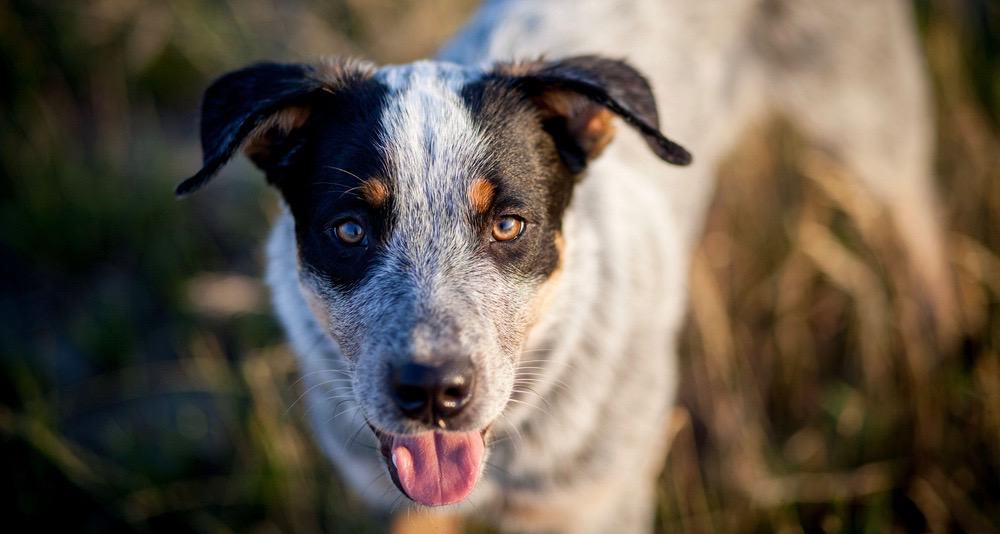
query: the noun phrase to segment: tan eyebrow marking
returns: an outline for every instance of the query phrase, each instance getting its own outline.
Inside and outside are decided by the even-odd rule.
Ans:
[[[388,199],[390,193],[388,187],[383,180],[376,178],[370,178],[363,182],[357,189],[361,197],[367,202],[374,207],[381,207]]]
[[[483,177],[477,177],[471,183],[468,190],[468,198],[474,210],[479,213],[483,213],[487,211],[492,203],[495,192],[495,186]]]

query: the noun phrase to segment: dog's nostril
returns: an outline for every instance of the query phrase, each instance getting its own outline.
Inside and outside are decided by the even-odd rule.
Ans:
[[[454,416],[462,410],[472,397],[472,388],[474,376],[471,366],[451,366],[443,372],[435,401],[435,412],[439,415],[445,417]]]
[[[430,409],[433,399],[435,385],[437,381],[435,368],[417,364],[405,364],[394,369],[392,375],[392,391],[396,404],[405,415],[414,419],[429,420],[431,416]]]
[[[396,399],[400,406],[403,410],[409,412],[414,410],[418,411],[424,408],[428,402],[429,393],[424,389],[416,386],[404,385],[398,385],[395,390]]]
[[[410,363],[394,367],[392,374],[392,390],[395,402],[401,411],[408,417],[430,424],[439,424],[443,421],[458,414],[468,403],[472,396],[474,374],[471,365],[450,364],[435,366]]]

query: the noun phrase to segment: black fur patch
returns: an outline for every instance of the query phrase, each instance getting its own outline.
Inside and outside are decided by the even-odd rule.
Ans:
[[[281,191],[294,217],[300,258],[304,266],[336,287],[346,289],[361,280],[371,267],[389,230],[392,205],[392,180],[386,180],[390,193],[387,201],[376,207],[365,200],[359,188],[366,179],[385,176],[385,157],[378,148],[381,115],[385,106],[386,88],[377,82],[368,79],[336,93],[320,95],[313,107],[313,113],[301,132],[304,142],[293,166],[269,178]],[[346,218],[356,219],[366,230],[366,239],[359,245],[344,245],[333,234],[334,225]]]
[[[529,100],[505,80],[489,79],[467,85],[460,94],[481,130],[491,133],[488,138],[489,168],[485,177],[494,185],[496,192],[491,208],[474,221],[480,226],[480,233],[488,242],[494,218],[509,214],[522,215],[530,226],[516,241],[490,243],[487,250],[501,268],[512,274],[528,278],[548,277],[557,267],[560,261],[556,238],[561,229],[562,217],[572,195],[574,176],[560,157],[552,137],[546,133],[538,113]]]

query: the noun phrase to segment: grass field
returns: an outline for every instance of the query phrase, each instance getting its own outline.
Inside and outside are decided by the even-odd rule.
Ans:
[[[261,283],[263,238],[278,202],[246,162],[230,166],[217,185],[184,202],[174,201],[171,188],[200,161],[196,133],[197,103],[208,79],[257,58],[306,59],[337,52],[396,62],[428,55],[470,12],[472,0],[374,0],[213,2],[114,0],[59,2],[0,0],[0,363],[0,438],[4,517],[76,531],[375,532],[359,503],[341,487],[308,435],[293,358],[273,318]],[[936,94],[938,125],[938,181],[959,303],[957,341],[945,344],[930,333],[883,213],[845,180],[836,164],[804,148],[796,133],[777,121],[740,147],[726,166],[691,276],[692,308],[682,339],[683,380],[673,426],[675,437],[661,484],[658,527],[669,532],[993,532],[1000,528],[1000,6],[989,1],[919,0],[915,6]]]

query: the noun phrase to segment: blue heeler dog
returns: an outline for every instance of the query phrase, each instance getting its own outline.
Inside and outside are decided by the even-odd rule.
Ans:
[[[201,188],[238,150],[250,157],[282,195],[284,208],[270,238],[268,277],[277,311],[297,352],[315,434],[345,480],[376,509],[389,509],[401,494],[426,507],[449,505],[452,514],[475,510],[509,529],[570,532],[643,532],[652,527],[654,483],[668,446],[665,429],[676,387],[675,337],[685,311],[687,267],[713,187],[716,166],[751,121],[780,112],[842,163],[887,207],[931,297],[945,295],[947,282],[930,178],[932,124],[924,75],[907,6],[902,0],[489,0],[435,60],[379,67],[363,61],[338,59],[308,64],[260,63],[222,76],[205,93],[201,126],[204,167],[176,190],[182,196]]]

